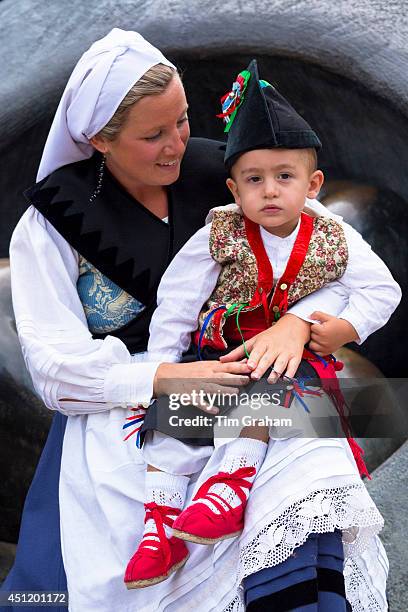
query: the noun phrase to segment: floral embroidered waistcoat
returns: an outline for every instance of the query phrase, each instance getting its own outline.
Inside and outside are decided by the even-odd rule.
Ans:
[[[312,217],[302,212],[298,234],[290,255],[285,271],[274,287],[273,271],[261,237],[259,226],[242,215],[240,209],[214,211],[209,241],[210,254],[222,267],[216,287],[200,312],[198,331],[194,340],[202,346],[206,345],[220,350],[227,346],[224,326],[227,319],[235,324],[237,314],[243,318],[262,319],[262,329],[269,327],[297,301],[343,275],[348,262],[348,249],[343,229],[339,223],[328,217]]]

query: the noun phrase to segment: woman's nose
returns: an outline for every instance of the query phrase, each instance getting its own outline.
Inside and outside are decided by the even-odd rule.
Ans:
[[[165,154],[174,154],[178,155],[183,153],[185,148],[185,144],[181,136],[179,128],[175,128],[169,135],[169,137],[165,145]]]

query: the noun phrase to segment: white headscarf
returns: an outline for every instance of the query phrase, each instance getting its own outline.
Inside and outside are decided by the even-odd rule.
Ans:
[[[175,68],[173,64],[166,59],[161,52],[149,43],[138,33],[114,28],[108,35],[94,43],[82,56],[75,67],[69,79],[58,106],[43,152],[37,176],[39,181],[61,166],[91,157],[94,151],[89,139],[100,131],[111,119],[126,94],[148,69],[159,63]]]

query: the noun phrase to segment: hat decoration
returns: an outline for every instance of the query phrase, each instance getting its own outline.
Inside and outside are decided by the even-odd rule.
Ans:
[[[241,71],[233,84],[231,91],[221,98],[223,112],[217,116],[224,120],[225,124],[224,132],[228,132],[228,137],[224,159],[225,164],[229,169],[239,155],[255,149],[281,148],[294,149],[310,148],[321,149],[321,143],[317,135],[307,122],[278,91],[275,87],[265,80],[260,79],[256,60],[252,60],[246,70]]]
[[[224,132],[228,132],[230,129],[239,107],[242,103],[244,99],[244,93],[251,75],[248,70],[244,70],[238,74],[238,75],[232,86],[232,89],[221,98],[222,113],[216,116],[220,118],[224,118],[225,126]]]

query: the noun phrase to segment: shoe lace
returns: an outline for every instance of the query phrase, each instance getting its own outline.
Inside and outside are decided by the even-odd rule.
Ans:
[[[219,495],[208,490],[215,484],[224,484],[229,486],[237,495],[243,504],[247,501],[247,497],[243,489],[245,488],[250,489],[253,483],[244,479],[247,477],[253,477],[256,473],[256,468],[252,466],[238,469],[232,473],[226,472],[220,472],[209,478],[203,483],[194,496],[193,501],[204,498],[213,503],[220,512],[225,515],[227,511],[224,505],[228,506],[229,510],[232,510],[232,506],[223,498]],[[214,497],[220,499],[222,503],[218,502]]]
[[[148,538],[150,536],[159,537],[160,547],[163,553],[163,561],[166,572],[171,560],[171,551],[170,544],[165,531],[164,526],[165,525],[172,527],[175,519],[170,517],[180,515],[181,510],[174,507],[159,505],[154,502],[149,502],[144,505],[146,512],[144,521],[145,523],[152,518],[156,524],[157,534],[152,532],[146,533],[140,547],[142,548],[151,545],[152,540]]]

